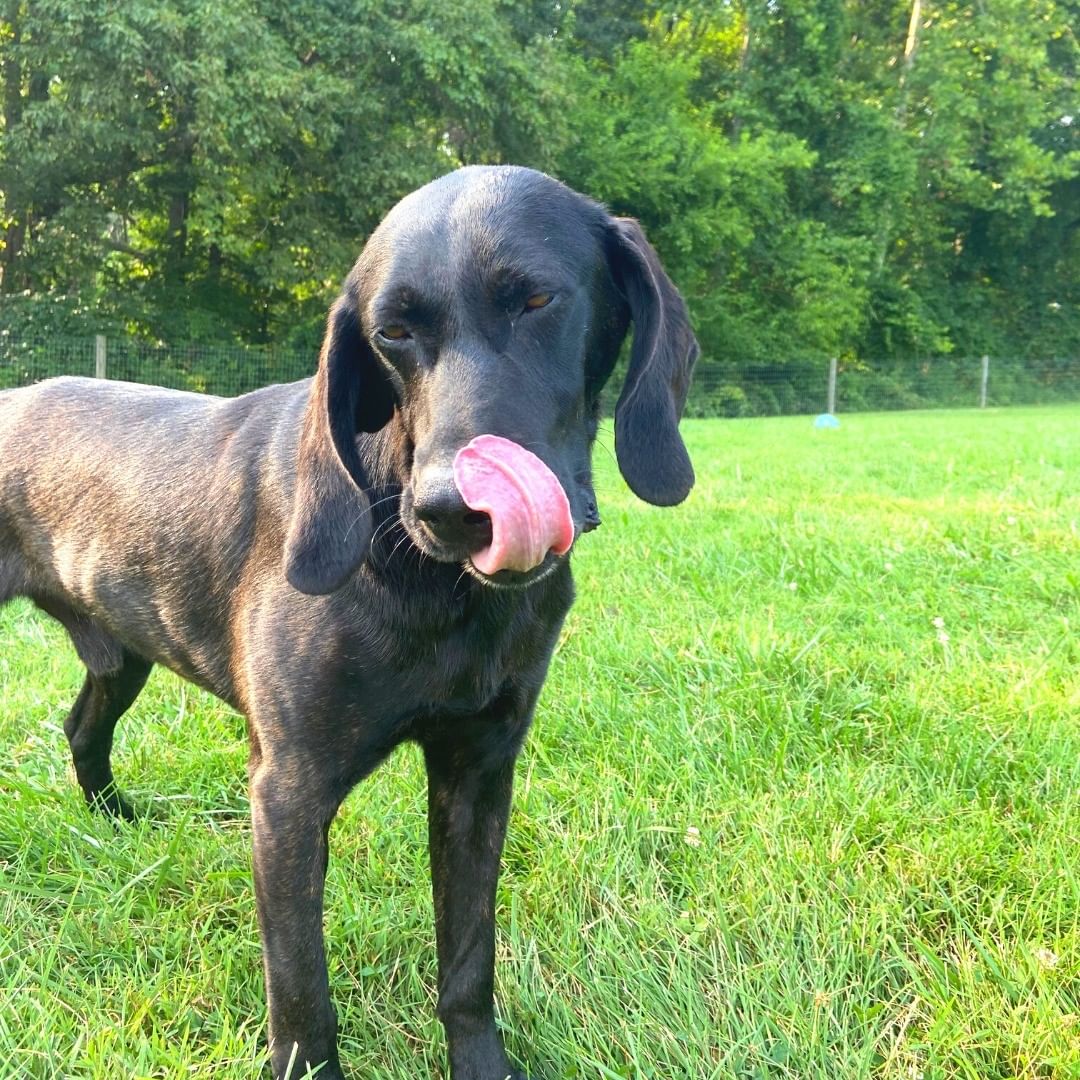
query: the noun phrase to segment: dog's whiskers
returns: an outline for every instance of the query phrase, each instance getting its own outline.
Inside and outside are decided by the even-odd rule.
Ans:
[[[400,518],[392,516],[378,526],[374,532],[368,549],[373,553],[376,545],[379,540],[388,535],[396,527],[401,526]]]
[[[370,503],[351,522],[343,538],[347,540],[353,529],[358,523],[380,506],[399,497],[395,493]]]
[[[403,531],[402,535],[395,544],[386,560],[386,565],[388,568],[394,555],[401,545],[410,539],[407,531]]]

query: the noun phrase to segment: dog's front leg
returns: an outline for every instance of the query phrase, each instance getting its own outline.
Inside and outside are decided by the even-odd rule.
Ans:
[[[271,764],[265,759],[251,771],[250,789],[254,839],[254,877],[264,960],[274,1080],[306,1076],[306,1070],[326,1063],[317,1073],[320,1080],[343,1080],[336,1048],[336,1017],[330,1001],[322,925],[324,882],[328,856],[327,833],[338,804],[326,801],[318,771],[307,770],[294,760]]]
[[[499,866],[510,806],[514,764],[528,720],[485,719],[446,726],[451,729],[423,742],[428,776],[429,839],[438,955],[438,1013],[446,1032],[453,1080],[523,1080],[523,1074],[510,1067],[494,1018],[495,897]]]

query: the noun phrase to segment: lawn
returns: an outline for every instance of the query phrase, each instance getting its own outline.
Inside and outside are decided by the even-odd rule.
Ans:
[[[538,1079],[1077,1078],[1080,1067],[1080,408],[849,416],[838,431],[815,432],[806,418],[686,424],[700,482],[685,506],[664,511],[637,504],[616,477],[609,433],[596,453],[603,529],[584,538],[574,560],[579,588],[522,762],[500,896],[498,999],[508,1045]],[[243,722],[223,704],[159,672],[118,729],[117,779],[146,817],[121,830],[88,814],[71,776],[61,722],[81,683],[79,664],[56,628],[17,603],[0,612],[0,1077],[253,1077],[264,1058],[262,974],[250,877]],[[443,1076],[444,1042],[433,1012],[434,963],[420,755],[406,748],[352,794],[333,829],[326,930],[343,1059],[358,1078]]]

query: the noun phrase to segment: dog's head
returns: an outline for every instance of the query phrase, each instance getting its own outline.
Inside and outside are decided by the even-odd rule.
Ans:
[[[657,506],[680,503],[693,485],[694,473],[677,428],[698,350],[683,302],[635,220],[612,217],[602,207],[543,174],[517,167],[470,167],[441,178],[401,200],[372,234],[332,309],[300,439],[294,512],[284,556],[288,580],[305,593],[326,593],[338,587],[366,556],[371,540],[366,474],[357,446],[358,434],[399,424],[401,517],[413,543],[436,561],[460,563],[487,583],[521,585],[540,579],[567,553],[575,537],[598,522],[589,457],[599,418],[599,399],[632,321],[634,346],[615,414],[616,454],[621,472],[636,495]]]

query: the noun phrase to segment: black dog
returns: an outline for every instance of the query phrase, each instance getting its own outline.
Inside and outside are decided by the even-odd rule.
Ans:
[[[125,819],[133,813],[114,785],[109,756],[114,728],[157,662],[215,693],[248,718],[256,896],[262,937],[275,1077],[323,1063],[322,1080],[341,1078],[321,934],[328,827],[346,793],[405,739],[421,744],[429,778],[429,839],[437,934],[439,1005],[455,1080],[520,1078],[506,1057],[493,1017],[494,897],[515,765],[573,589],[567,553],[575,537],[598,523],[589,462],[604,388],[632,319],[633,347],[615,418],[617,462],[634,493],[654,505],[678,504],[695,478],[677,427],[697,350],[684,305],[639,228],[542,174],[518,167],[463,168],[400,201],[373,234],[333,305],[315,379],[226,400],[132,385],[66,378],[0,394],[0,602],[26,595],[65,626],[89,674],[65,725],[79,782],[89,803]]]

